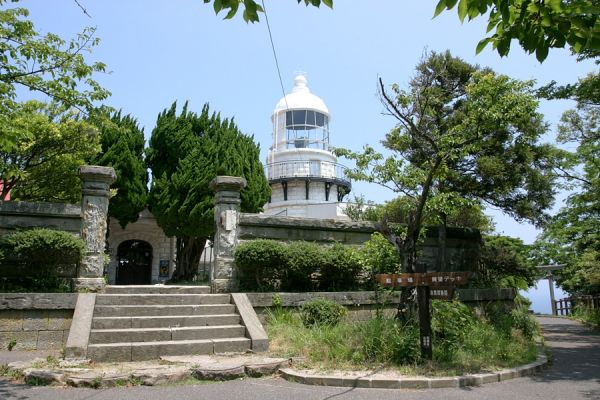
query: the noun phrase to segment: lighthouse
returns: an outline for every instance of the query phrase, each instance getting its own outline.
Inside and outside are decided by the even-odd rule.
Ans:
[[[344,167],[337,163],[337,159],[331,150],[329,125],[331,116],[324,100],[310,92],[305,74],[299,74],[295,77],[293,89],[278,102],[272,114],[273,138],[267,159],[267,177],[272,190],[270,201],[264,206],[264,213],[270,215],[281,215],[297,217],[347,219],[343,211],[343,199],[351,190],[351,181],[346,176]]]

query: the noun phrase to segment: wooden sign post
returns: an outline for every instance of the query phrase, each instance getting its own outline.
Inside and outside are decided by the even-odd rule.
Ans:
[[[455,285],[467,284],[470,272],[421,272],[419,273],[383,274],[377,274],[376,279],[381,286],[394,288],[401,287],[416,287],[420,329],[420,338],[421,356],[425,359],[432,359],[432,353],[430,299],[451,300]]]

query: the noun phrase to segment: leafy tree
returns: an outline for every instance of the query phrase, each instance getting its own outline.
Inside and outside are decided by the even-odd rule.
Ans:
[[[77,119],[77,114],[73,112],[64,112],[55,104],[46,104],[34,101],[14,105],[15,109],[6,124],[0,124],[0,138],[8,131],[15,133],[21,138],[10,150],[0,149],[0,178],[3,182],[0,198],[4,198],[13,189],[13,198],[20,200],[69,202],[76,203],[81,200],[81,186],[79,178],[79,166],[92,157],[100,150],[98,133],[90,123]]]
[[[546,264],[550,262],[568,265],[565,269],[557,273],[559,284],[570,293],[600,293],[600,114],[600,92],[596,90],[585,90],[585,88],[600,88],[600,73],[586,77],[580,81],[581,85],[571,95],[578,101],[576,109],[567,111],[563,114],[559,128],[558,142],[578,146],[571,156],[571,162],[579,166],[576,170],[564,171],[564,175],[571,181],[577,191],[568,197],[566,204],[550,222],[536,242],[538,262]]]
[[[0,150],[9,151],[21,138],[22,131],[14,131],[9,128],[10,114],[19,107],[16,101],[17,87],[23,87],[47,96],[53,101],[66,108],[74,107],[83,111],[90,110],[93,102],[107,98],[111,94],[99,85],[92,77],[95,72],[104,72],[105,66],[102,62],[87,63],[83,53],[90,52],[100,41],[95,36],[95,28],[87,28],[74,39],[68,42],[51,33],[42,36],[36,31],[32,22],[27,19],[29,12],[24,8],[6,8],[7,0],[0,0],[0,38],[0,124],[5,126],[5,131],[0,138]]]
[[[249,185],[241,193],[241,211],[246,212],[258,212],[268,199],[270,188],[264,174],[262,165],[259,160],[259,148],[251,136],[243,135],[231,119],[222,119],[218,113],[209,114],[209,108],[206,104],[199,114],[188,111],[186,102],[180,115],[176,113],[176,103],[159,114],[156,126],[153,130],[147,155],[147,162],[152,171],[152,183],[149,195],[149,204],[158,223],[167,235],[177,237],[177,268],[173,279],[191,279],[196,273],[199,259],[207,239],[214,234],[213,200],[214,195],[207,185],[216,175],[230,175],[244,177]]]
[[[471,285],[489,287],[512,287],[518,289],[526,289],[533,286],[539,277],[539,272],[530,258],[529,253],[529,247],[525,245],[521,239],[500,235],[486,235],[484,238],[484,243],[481,254],[480,267],[475,276],[470,282]]]
[[[556,99],[571,99],[577,101],[581,106],[590,105],[600,105],[600,72],[591,73],[574,84],[559,85],[554,81],[538,89],[538,96],[549,100]]]
[[[253,0],[204,0],[204,3],[212,3],[216,14],[222,11],[228,11],[224,19],[230,19],[235,16],[239,8],[240,4],[245,8],[242,15],[245,22],[250,22],[254,23],[259,21],[259,12],[264,12],[263,8],[257,1]],[[298,5],[299,3],[304,2],[306,6],[311,5],[317,7],[319,7],[322,3],[331,8],[333,7],[333,0],[297,0]]]
[[[129,223],[137,221],[139,214],[147,205],[148,183],[148,175],[144,159],[144,133],[135,118],[130,115],[122,115],[122,111],[112,112],[107,109],[101,109],[91,114],[89,121],[95,125],[100,132],[101,152],[90,162],[97,165],[110,166],[114,168],[118,179],[110,187],[117,190],[116,194],[110,199],[108,215],[117,219],[123,228]]]
[[[550,145],[539,145],[538,140],[546,131],[546,126],[537,110],[537,102],[532,93],[532,82],[522,82],[472,66],[446,52],[442,54],[432,53],[417,66],[417,75],[411,80],[409,90],[404,91],[394,84],[390,95],[380,80],[382,100],[388,112],[399,122],[387,135],[382,144],[392,153],[386,158],[368,145],[361,154],[339,148],[338,154],[354,160],[357,166],[350,174],[352,178],[377,183],[404,195],[410,200],[406,212],[404,228],[398,231],[386,227],[385,234],[401,255],[403,270],[414,273],[418,244],[426,216],[437,216],[442,225],[452,211],[467,205],[487,204],[499,208],[516,219],[532,221],[539,224],[547,218],[545,211],[552,205],[556,177],[552,169],[559,151]]]
[[[516,39],[524,50],[530,54],[535,52],[537,59],[541,62],[545,60],[550,48],[563,48],[568,45],[572,52],[587,57],[594,57],[600,55],[600,6],[596,0],[578,0],[572,1],[556,0],[439,0],[434,13],[434,17],[447,10],[457,7],[458,15],[462,23],[467,17],[469,21],[480,16],[488,15],[487,32],[494,31],[492,35],[481,40],[476,47],[477,53],[481,52],[489,42],[502,57],[508,55],[512,39]],[[204,3],[212,3],[216,13],[228,9],[225,19],[233,18],[242,3],[244,8],[243,15],[244,22],[259,22],[259,13],[265,10],[254,0],[204,0]],[[304,4],[319,7],[322,3],[333,9],[333,0],[304,0]],[[296,0],[299,4],[303,0]]]
[[[446,9],[451,9],[457,6],[457,10],[461,23],[466,17],[469,21],[483,15],[488,15],[487,33],[493,31],[492,35],[481,40],[477,46],[477,54],[490,42],[499,55],[504,56],[508,55],[512,39],[516,39],[524,50],[530,54],[535,52],[537,60],[541,62],[545,60],[550,48],[563,48],[568,45],[572,52],[587,54],[592,53],[598,55],[600,50],[600,4],[595,0],[576,0],[570,1],[556,0],[440,0],[437,5],[434,16],[436,16]]]

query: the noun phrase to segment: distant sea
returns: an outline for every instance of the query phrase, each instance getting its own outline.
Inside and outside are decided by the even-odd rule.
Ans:
[[[551,314],[551,307],[550,294],[548,280],[544,279],[537,282],[537,285],[529,290],[520,292],[523,296],[529,299],[533,304],[529,307],[536,313],[547,314]],[[554,290],[555,300],[559,300],[568,297],[568,294],[559,288],[557,288],[555,283]]]

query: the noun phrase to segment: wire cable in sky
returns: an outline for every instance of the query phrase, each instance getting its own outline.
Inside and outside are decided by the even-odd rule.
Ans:
[[[273,39],[266,8],[263,0],[261,0],[262,6],[264,12],[266,24],[268,29],[269,36],[273,54],[277,71],[282,92],[283,96],[286,106],[286,110],[289,109],[285,92],[284,86],[282,80],[280,69],[276,52]]]

